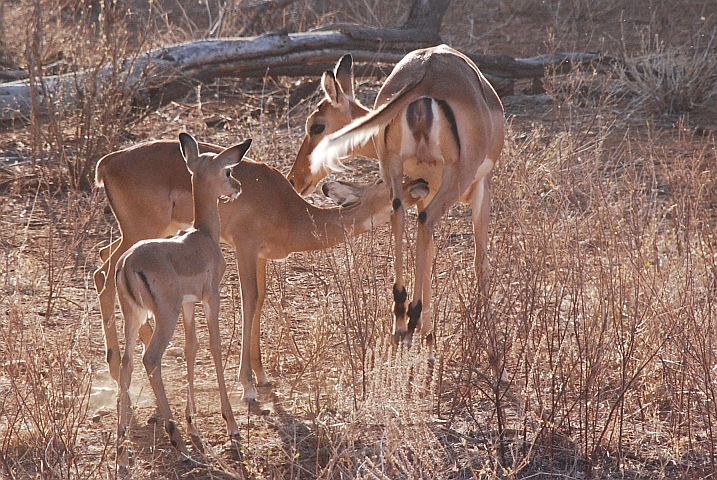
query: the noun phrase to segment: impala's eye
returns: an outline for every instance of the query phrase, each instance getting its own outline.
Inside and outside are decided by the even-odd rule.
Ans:
[[[316,123],[318,124],[316,124],[312,125],[309,130],[310,135],[318,135],[322,133],[325,129],[325,125]]]
[[[230,178],[231,174],[231,169],[227,168],[229,169],[226,169],[226,177],[229,178]]]

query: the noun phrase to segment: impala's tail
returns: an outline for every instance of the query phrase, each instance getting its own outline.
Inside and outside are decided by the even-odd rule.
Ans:
[[[368,140],[378,133],[381,128],[387,125],[392,121],[406,108],[413,102],[422,97],[427,96],[428,90],[421,76],[407,85],[389,101],[377,109],[372,111],[366,115],[355,120],[343,128],[325,137],[317,146],[310,155],[310,166],[312,173],[316,173],[323,169],[337,171],[343,168],[340,159],[357,146],[365,144]]]
[[[136,307],[152,311],[156,308],[155,295],[150,285],[149,279],[144,271],[136,269],[126,263],[118,266],[116,273],[116,285],[121,296],[125,292]]]
[[[95,185],[98,187],[102,187],[104,184],[104,182],[102,174],[104,167],[105,162],[103,160],[107,157],[102,157],[98,162],[96,166],[95,177]]]

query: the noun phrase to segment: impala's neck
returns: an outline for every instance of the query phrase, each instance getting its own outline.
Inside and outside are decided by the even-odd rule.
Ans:
[[[365,144],[357,146],[350,152],[355,155],[360,155],[365,157],[378,159],[378,155],[376,151],[374,142],[370,140],[365,143]],[[349,103],[350,107],[352,121],[364,116],[371,111],[355,100]]]
[[[370,230],[373,226],[388,222],[390,215],[390,202],[386,193],[384,202],[380,203],[365,200],[360,203],[349,207],[331,208],[324,209],[315,207],[307,203],[307,207],[305,215],[295,217],[295,222],[291,229],[291,241],[293,245],[292,251],[303,251],[316,250],[331,247],[344,242],[346,238],[358,235]],[[386,205],[375,209],[373,205]]]
[[[209,236],[219,243],[220,229],[220,221],[217,204],[218,200],[216,193],[210,188],[202,188],[210,186],[205,183],[200,182],[196,179],[196,175],[192,175],[192,188],[194,203],[194,218],[193,225],[196,230],[200,231]]]

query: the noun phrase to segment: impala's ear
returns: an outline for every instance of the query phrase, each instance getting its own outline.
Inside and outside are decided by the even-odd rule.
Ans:
[[[195,139],[190,135],[183,132],[179,134],[180,149],[184,158],[187,163],[191,162],[197,159],[199,155],[198,145]]]
[[[223,165],[227,165],[233,167],[239,163],[240,163],[246,153],[250,147],[253,139],[248,139],[241,143],[228,148],[221,152],[217,157],[216,161],[221,161]]]
[[[341,92],[340,88],[336,80],[334,73],[330,71],[325,71],[322,77],[321,87],[325,94],[327,99],[331,102],[332,106],[338,106],[340,100],[339,96]]]
[[[347,207],[358,203],[362,200],[359,195],[357,195],[356,190],[352,185],[337,181],[328,181],[322,187],[322,191],[325,196],[329,198],[342,207]]]
[[[354,77],[353,62],[351,54],[345,54],[337,63],[334,70],[334,75],[337,82],[343,93],[349,97],[353,98],[354,94],[353,88],[354,82]]]
[[[428,183],[423,178],[411,181],[407,186],[410,194],[413,199],[420,200],[425,197],[430,193],[430,188]]]

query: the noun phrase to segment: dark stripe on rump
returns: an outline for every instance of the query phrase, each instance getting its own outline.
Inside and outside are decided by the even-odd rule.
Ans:
[[[145,285],[146,288],[152,298],[153,302],[155,305],[157,304],[155,296],[150,286],[148,279],[146,275],[143,271],[138,271],[137,274]]]
[[[135,293],[132,288],[131,282],[129,280],[126,274],[126,268],[121,268],[116,271],[116,283],[119,283],[119,279],[121,275],[122,277],[128,293],[135,304],[139,305],[139,303]]]
[[[455,117],[454,113],[449,104],[445,101],[436,99],[437,104],[446,117],[451,127],[451,131],[455,139],[458,149],[459,156],[461,149],[461,145]]]

